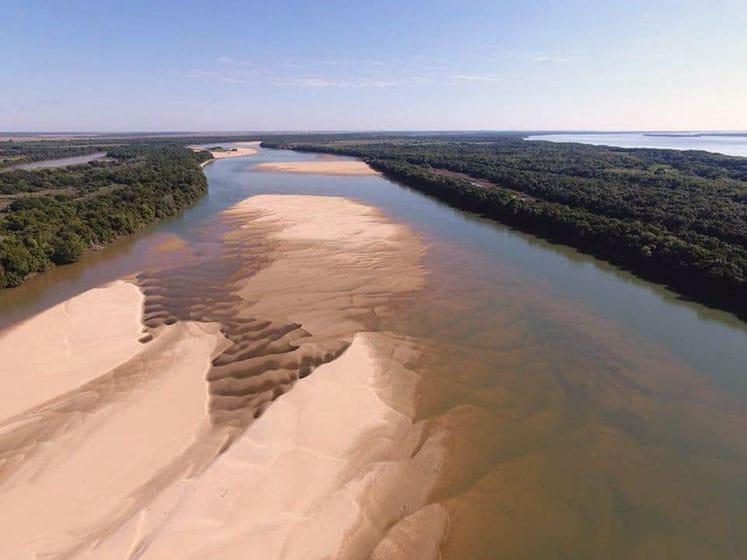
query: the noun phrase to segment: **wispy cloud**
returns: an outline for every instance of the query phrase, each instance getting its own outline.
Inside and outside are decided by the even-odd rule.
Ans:
[[[363,59],[359,65],[352,60],[322,59],[301,64],[301,59],[294,61],[287,59],[279,66],[272,68],[263,67],[253,61],[236,59],[228,56],[221,56],[208,68],[194,68],[183,70],[173,70],[169,72],[184,78],[227,84],[242,84],[261,83],[279,86],[306,88],[387,88],[439,84],[454,84],[459,82],[488,83],[497,83],[503,81],[502,77],[494,74],[475,72],[469,73],[455,72],[447,67],[425,65],[421,62],[410,66],[397,65],[393,66],[384,61],[373,59]]]
[[[256,62],[252,61],[239,60],[226,56],[222,56],[217,59],[218,64],[229,66],[244,68],[253,68],[257,66]]]
[[[313,76],[303,76],[299,77],[287,76],[278,76],[272,78],[272,82],[279,85],[315,88],[383,88],[407,85],[409,82],[405,80],[380,78],[337,78]]]
[[[183,78],[232,84],[239,84],[246,83],[250,81],[248,77],[242,73],[228,72],[221,70],[191,69],[172,72]]]
[[[551,55],[535,55],[532,60],[538,63],[564,63],[572,61],[572,57],[567,56]]]
[[[502,77],[493,75],[477,74],[456,74],[451,76],[450,75],[450,79],[456,81],[478,82],[489,83],[494,83],[503,81]]]

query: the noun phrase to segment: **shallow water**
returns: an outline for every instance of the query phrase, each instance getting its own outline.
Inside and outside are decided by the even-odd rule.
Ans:
[[[82,165],[102,158],[106,156],[106,152],[99,152],[91,154],[61,158],[37,161],[23,164],[15,165],[6,169],[14,169],[29,170],[64,167],[76,165]]]
[[[580,143],[596,145],[603,145],[630,148],[648,148],[686,150],[700,150],[734,156],[747,157],[747,133],[737,136],[720,136],[704,133],[698,136],[677,135],[665,136],[634,132],[626,133],[602,133],[592,134],[588,133],[552,134],[528,136],[527,140]]]
[[[256,156],[215,161],[205,168],[211,190],[204,199],[178,217],[86,257],[81,262],[40,275],[19,288],[0,292],[0,328],[103,282],[194,257],[192,251],[210,251],[212,238],[220,241],[219,212],[252,194],[275,193],[342,195],[379,207],[389,217],[414,229],[427,244],[427,287],[383,327],[416,338],[426,354],[420,367],[424,382],[419,417],[451,433],[447,469],[433,499],[446,505],[452,516],[451,532],[443,547],[444,559],[507,558],[742,558],[747,552],[743,521],[747,516],[747,328],[730,315],[677,299],[672,293],[588,257],[451,208],[378,176],[338,177],[253,171],[254,162],[314,160],[315,155],[264,149]]]

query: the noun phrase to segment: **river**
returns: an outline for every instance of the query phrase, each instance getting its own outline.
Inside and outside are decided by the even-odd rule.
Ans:
[[[106,152],[98,152],[90,154],[54,159],[43,160],[10,166],[6,170],[18,169],[23,170],[43,169],[64,167],[76,165],[81,165],[103,158],[107,155]]]
[[[627,148],[645,148],[707,151],[726,155],[747,157],[747,133],[738,134],[680,133],[667,134],[663,133],[621,132],[617,133],[577,133],[545,134],[528,136],[526,140],[537,141],[545,141],[613,146]]]
[[[424,383],[417,416],[451,434],[445,472],[432,499],[445,505],[451,516],[451,529],[442,549],[444,559],[542,558],[743,558],[747,552],[743,521],[747,516],[747,327],[733,316],[679,299],[672,293],[590,257],[452,208],[379,176],[349,177],[266,172],[252,168],[258,162],[313,160],[323,156],[264,149],[255,156],[214,161],[204,168],[209,181],[209,195],[181,215],[114,244],[75,263],[32,278],[21,287],[0,291],[0,329],[106,281],[184,258],[179,250],[162,250],[175,236],[197,248],[220,242],[219,212],[251,195],[269,193],[317,194],[349,197],[380,208],[388,217],[413,229],[426,243],[427,286],[383,328],[414,337],[425,351],[419,370]]]

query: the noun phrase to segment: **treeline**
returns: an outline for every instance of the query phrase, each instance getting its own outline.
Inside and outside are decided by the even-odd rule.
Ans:
[[[199,164],[210,156],[208,152],[193,152],[179,145],[160,143],[132,143],[111,149],[108,154],[116,161],[65,168],[23,172],[15,171],[0,174],[2,189],[29,193],[43,189],[46,194],[28,194],[15,199],[0,217],[0,287],[16,286],[31,274],[42,271],[54,264],[64,264],[76,261],[84,251],[100,246],[122,236],[135,232],[146,225],[173,215],[195,202],[206,192],[207,182]],[[49,195],[46,190],[60,188],[60,193]],[[14,179],[20,183],[13,188]]]
[[[36,138],[0,140],[0,169],[5,169],[19,165],[38,161],[86,155],[98,152],[108,152],[113,149],[126,147],[134,143],[155,147],[163,146],[236,142],[258,139],[257,135],[218,135],[202,136],[198,135],[140,134],[112,134],[108,135],[93,135],[85,137],[65,139],[59,139],[52,137],[41,139]]]
[[[476,212],[531,233],[581,249],[671,287],[694,298],[747,316],[747,159],[700,152],[681,152],[666,150],[636,150],[524,141],[516,138],[499,138],[489,142],[443,141],[346,142],[342,140],[318,144],[308,137],[299,142],[268,141],[263,144],[361,157],[388,176],[464,210]],[[464,178],[445,175],[449,173],[464,174]]]

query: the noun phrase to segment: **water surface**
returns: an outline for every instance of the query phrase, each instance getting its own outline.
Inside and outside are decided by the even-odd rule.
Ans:
[[[64,167],[76,165],[82,165],[102,158],[106,156],[106,152],[97,152],[97,153],[54,159],[43,160],[10,166],[5,169],[14,169],[29,170]]]
[[[256,171],[257,162],[308,160],[320,156],[265,149],[255,156],[217,161],[206,166],[210,194],[180,216],[84,258],[81,262],[38,276],[21,287],[0,292],[0,328],[105,281],[184,258],[181,250],[161,250],[174,237],[201,251],[220,241],[219,212],[248,196],[259,193],[340,195],[377,206],[392,220],[409,225],[427,243],[428,286],[383,328],[412,336],[425,353],[420,366],[424,387],[418,416],[434,428],[444,427],[451,435],[447,468],[433,500],[445,504],[452,516],[451,531],[443,547],[444,559],[547,558],[744,558],[747,553],[747,437],[747,328],[731,315],[679,300],[670,292],[592,258],[452,208],[379,176],[345,177]]]
[[[603,145],[630,148],[646,148],[688,150],[699,150],[718,153],[726,155],[747,157],[747,134],[726,136],[703,133],[692,133],[697,135],[676,134],[666,135],[652,133],[630,132],[628,133],[580,133],[535,135],[527,137],[527,140],[580,143],[596,145]]]

